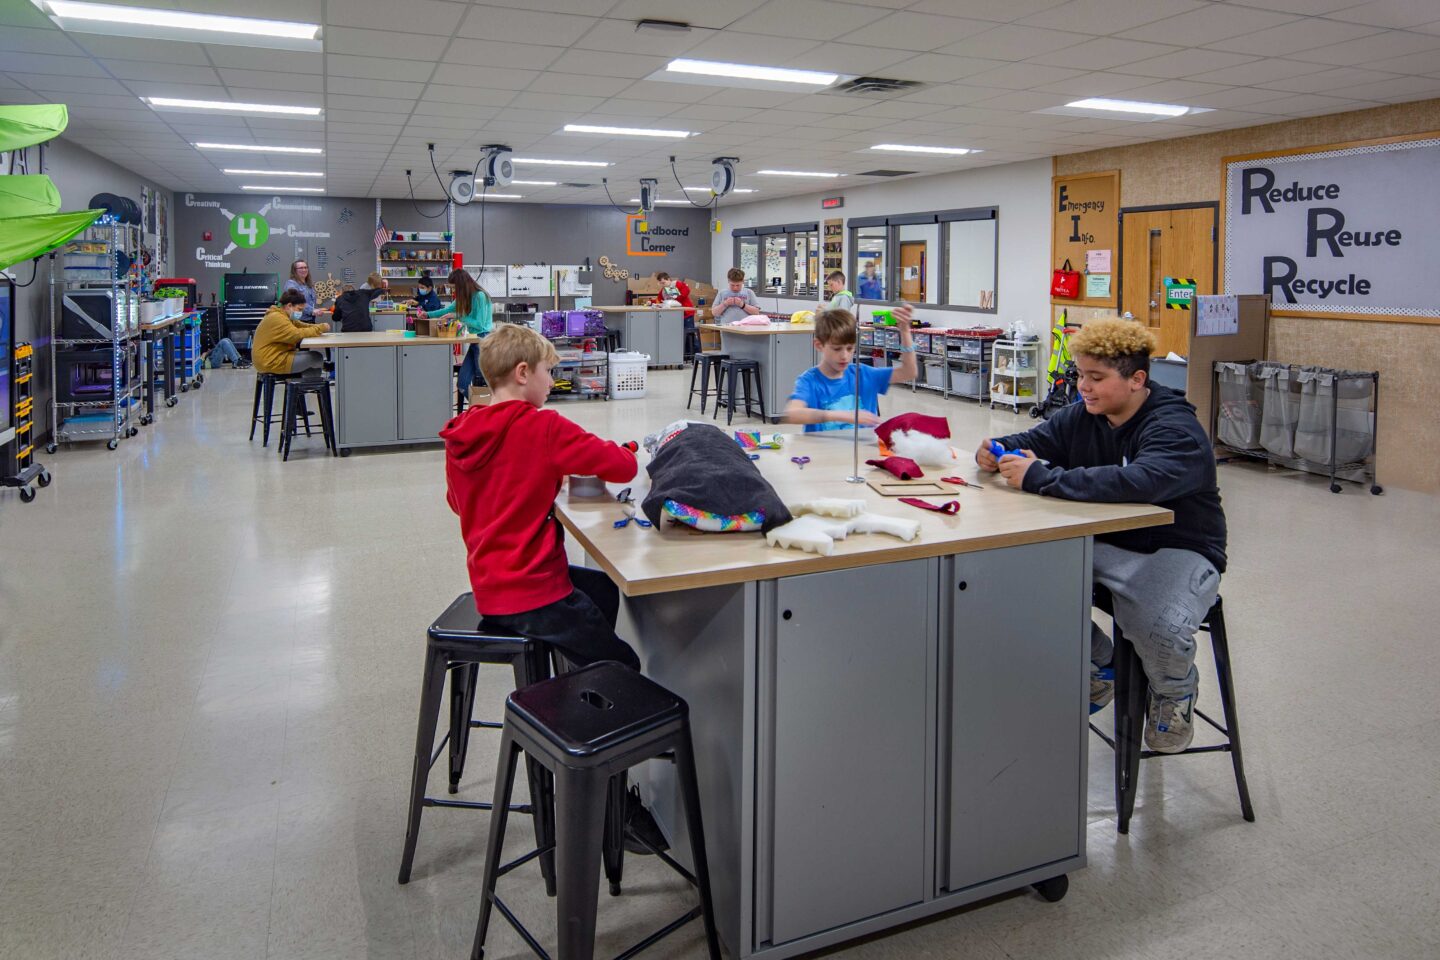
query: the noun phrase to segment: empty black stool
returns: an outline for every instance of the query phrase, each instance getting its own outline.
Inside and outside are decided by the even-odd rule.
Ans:
[[[694,867],[693,875],[660,850],[651,850],[698,889],[700,904],[620,955],[629,958],[702,915],[710,958],[720,959],[686,702],[657,684],[620,664],[604,661],[514,692],[507,700],[484,875],[481,907],[471,960],[481,960],[493,905],[542,959],[549,957],[496,893],[497,878],[547,851],[544,846],[502,866],[501,856],[518,752],[522,749],[552,772],[555,778],[555,853],[557,874],[558,960],[592,960],[602,851],[623,812],[615,810],[613,785],[633,765],[672,753],[676,764]],[[612,894],[618,892],[619,862],[603,856]]]
[[[761,412],[760,420],[765,421],[765,401],[759,361],[744,359],[724,359],[720,366],[720,374],[724,381],[724,390],[723,395],[718,386],[715,413],[712,418],[717,417],[722,399],[727,409],[727,426],[732,423],[736,404],[737,381],[743,377],[745,417],[753,417],[752,410],[751,381],[752,373]]]
[[[461,594],[428,628],[417,737],[408,810],[407,832],[398,882],[409,882],[424,806],[490,810],[491,803],[436,798],[425,795],[430,770],[448,746],[449,794],[457,794],[466,756],[471,728],[501,729],[501,722],[472,720],[479,667],[483,664],[512,666],[517,690],[549,677],[549,653],[545,644],[506,631],[484,626],[476,609],[472,592]],[[546,844],[551,844],[550,776],[536,761],[527,762],[532,803],[510,808],[534,815],[536,835]],[[449,731],[437,747],[434,743],[447,671],[451,676]],[[540,863],[548,892],[554,892],[554,856],[546,855]]]
[[[1115,672],[1114,705],[1115,738],[1108,737],[1091,722],[1090,729],[1115,750],[1115,781],[1118,833],[1127,834],[1137,794],[1139,766],[1141,759],[1201,753],[1230,752],[1243,819],[1253,823],[1255,818],[1244,770],[1238,717],[1223,609],[1223,599],[1218,596],[1200,626],[1210,635],[1225,725],[1221,725],[1196,707],[1193,713],[1226,737],[1224,744],[1193,746],[1174,754],[1143,750],[1142,737],[1146,721],[1149,686],[1140,657],[1117,623],[1113,628],[1114,653],[1112,663]],[[1113,601],[1108,588],[1095,587],[1095,605],[1108,613],[1113,613]]]
[[[699,352],[693,356],[692,377],[689,397],[687,401],[687,409],[691,408],[696,391],[696,373],[700,375],[701,414],[705,412],[709,390],[710,378],[713,372],[715,377],[718,409],[718,397],[721,386],[721,364],[730,358],[729,354],[721,352]]]
[[[271,423],[280,422],[281,418],[273,414],[273,400],[276,383],[283,384],[299,375],[293,374],[258,373],[256,377],[252,410],[252,420],[250,429],[249,440],[253,442],[256,425],[263,423],[262,446],[267,446]],[[262,399],[264,408],[263,419],[261,413]]]
[[[282,431],[279,448],[283,460],[287,461],[298,425],[303,416],[306,435],[310,435],[309,415],[305,397],[313,394],[317,399],[323,438],[327,449],[333,457],[339,455],[335,435],[333,409],[331,402],[331,382],[325,377],[300,376],[288,380],[285,385],[285,399],[281,415]]]

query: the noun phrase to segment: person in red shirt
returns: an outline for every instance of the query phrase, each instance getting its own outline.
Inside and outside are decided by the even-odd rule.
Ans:
[[[487,337],[481,352],[480,369],[493,390],[490,405],[474,407],[451,420],[440,434],[444,442],[449,505],[459,516],[477,610],[485,622],[552,645],[575,667],[602,660],[617,661],[639,670],[639,660],[632,648],[614,633],[619,606],[619,591],[603,572],[568,565],[563,530],[552,509],[566,475],[595,475],[607,482],[622,483],[635,478],[639,467],[632,451],[593,435],[554,411],[542,409],[553,384],[551,369],[559,359],[551,343],[536,332],[520,325],[501,324]]]
[[[655,279],[660,286],[659,302],[663,303],[667,300],[673,300],[685,307],[684,316],[685,346],[684,351],[686,360],[690,359],[696,348],[695,311],[688,285],[684,281],[674,279],[665,271],[656,272]]]

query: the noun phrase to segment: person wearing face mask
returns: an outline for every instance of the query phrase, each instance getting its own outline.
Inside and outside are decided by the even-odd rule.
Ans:
[[[329,331],[329,324],[303,323],[306,303],[304,295],[297,290],[287,290],[280,297],[279,302],[268,311],[257,328],[252,341],[252,359],[257,373],[284,374],[304,373],[308,376],[323,376],[323,356],[319,351],[299,349],[299,344],[308,337],[321,336]]]

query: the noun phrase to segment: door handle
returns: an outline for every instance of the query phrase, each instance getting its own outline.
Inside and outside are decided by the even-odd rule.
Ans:
[[[1158,302],[1154,300],[1150,300],[1148,305],[1153,308],[1158,306]]]

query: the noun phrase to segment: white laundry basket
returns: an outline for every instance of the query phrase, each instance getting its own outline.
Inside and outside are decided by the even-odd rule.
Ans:
[[[609,398],[614,399],[628,399],[643,398],[646,393],[648,363],[651,359],[649,355],[633,352],[619,352],[607,354],[609,370]]]

